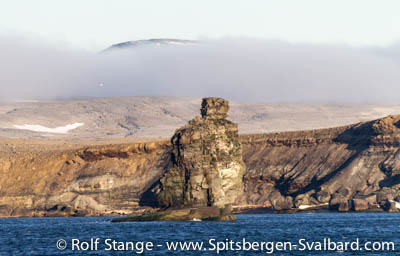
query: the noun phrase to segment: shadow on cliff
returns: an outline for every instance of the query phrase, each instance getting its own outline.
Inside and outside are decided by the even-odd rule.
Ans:
[[[346,144],[346,149],[353,151],[353,154],[337,168],[322,178],[318,179],[314,176],[310,183],[305,187],[300,189],[293,193],[287,193],[287,189],[290,185],[290,180],[287,180],[279,185],[278,189],[279,189],[281,193],[290,196],[294,198],[300,194],[304,194],[312,190],[319,192],[321,189],[321,185],[328,182],[346,168],[366,150],[371,144],[371,139],[374,135],[374,131],[372,126],[374,121],[369,122],[357,124],[353,126],[341,133],[333,139],[333,142],[341,144]]]
[[[158,207],[160,207],[159,206],[156,193],[154,192],[156,191],[158,186],[160,186],[160,181],[158,180],[155,182],[143,193],[142,194],[139,201],[139,206]]]
[[[321,185],[329,181],[343,170],[349,166],[364,150],[365,149],[357,149],[346,161],[337,168],[319,180],[314,176],[309,185],[293,193],[287,195],[294,197],[293,198],[301,194],[305,194],[311,190],[315,190],[315,192],[319,192],[321,189]]]
[[[376,135],[372,125],[377,121],[371,121],[369,122],[356,124],[352,126],[340,134],[332,141],[336,143],[347,144],[347,149],[352,150],[363,150],[367,148],[371,145],[371,138]]]
[[[390,187],[400,184],[400,174],[396,174],[398,175],[390,176],[379,182],[379,186],[382,187]]]

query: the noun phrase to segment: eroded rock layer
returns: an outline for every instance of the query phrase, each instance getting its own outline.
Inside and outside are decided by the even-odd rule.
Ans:
[[[247,169],[244,175],[244,191],[239,194],[233,206],[244,208],[269,207],[278,210],[326,208],[341,211],[384,210],[392,212],[400,209],[400,139],[399,116],[391,116],[377,120],[344,127],[298,132],[244,135],[239,137],[242,147],[243,159]],[[75,145],[41,141],[17,141],[11,139],[0,141],[0,216],[39,216],[80,214],[85,215],[105,215],[123,213],[129,214],[134,210],[142,210],[144,205],[155,205],[154,188],[166,169],[171,168],[169,164],[171,153],[179,148],[166,141],[155,142],[97,145]]]
[[[245,166],[243,162],[241,145],[239,141],[238,130],[237,125],[226,119],[229,108],[228,102],[219,98],[203,98],[201,111],[202,117],[197,117],[192,120],[185,126],[177,130],[171,140],[173,147],[171,157],[172,166],[169,168],[161,179],[161,190],[158,195],[158,200],[161,205],[166,207],[199,206],[215,206],[222,207],[234,203],[242,189],[243,185],[243,175],[245,171]]]
[[[374,121],[344,127],[301,132],[296,132],[243,136],[242,141],[247,169],[245,176],[245,191],[242,195],[241,204],[272,206],[276,210],[328,207],[333,210],[349,210],[372,209],[376,210],[387,209],[400,198],[400,180],[397,175],[400,171],[399,158],[400,133],[399,124],[400,116],[391,116]]]
[[[168,154],[170,147],[168,141],[107,145],[94,145],[90,146],[66,144],[48,141],[19,141],[7,140],[0,148],[0,216],[39,216],[102,215],[127,214],[137,210],[142,210],[141,205],[154,205],[156,199],[149,193],[152,184],[158,181],[168,162]]]

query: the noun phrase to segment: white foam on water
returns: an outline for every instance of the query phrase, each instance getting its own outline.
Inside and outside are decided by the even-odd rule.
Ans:
[[[51,133],[63,134],[67,134],[69,131],[77,128],[85,124],[83,123],[72,123],[74,124],[69,124],[64,126],[54,127],[56,128],[51,128],[40,125],[25,124],[23,125],[14,125],[14,126],[16,129],[27,130],[38,132]]]

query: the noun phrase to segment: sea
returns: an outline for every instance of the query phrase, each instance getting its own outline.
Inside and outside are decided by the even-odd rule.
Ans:
[[[112,217],[27,218],[6,218],[0,219],[0,255],[400,255],[400,213],[297,213],[295,214],[263,214],[237,215],[237,222],[210,222],[197,220],[186,222],[137,222],[111,223]]]

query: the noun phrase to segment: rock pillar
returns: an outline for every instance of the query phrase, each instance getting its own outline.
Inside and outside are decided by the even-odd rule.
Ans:
[[[171,139],[173,149],[171,155],[171,167],[167,169],[160,181],[161,185],[161,189],[157,196],[160,205],[167,207],[202,206],[216,206],[221,208],[233,203],[242,189],[243,185],[243,177],[245,170],[245,166],[242,157],[242,150],[238,135],[238,128],[236,124],[226,119],[229,108],[229,102],[220,98],[204,98],[201,107],[201,117],[197,116],[186,125],[177,130]]]

